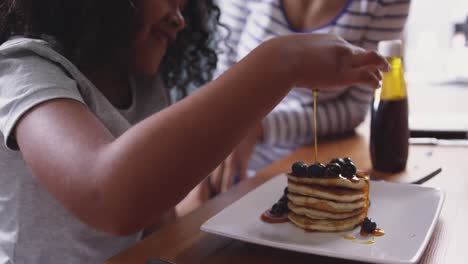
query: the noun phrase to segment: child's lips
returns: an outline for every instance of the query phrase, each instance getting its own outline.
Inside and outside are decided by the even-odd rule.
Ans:
[[[161,31],[162,30],[153,29],[151,32],[151,34],[155,39],[162,40],[166,46],[167,47],[174,42],[175,38],[175,36],[167,32]]]

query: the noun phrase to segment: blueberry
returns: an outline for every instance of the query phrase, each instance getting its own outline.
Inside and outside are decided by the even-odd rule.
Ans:
[[[287,207],[287,200],[281,199],[276,203],[280,204],[280,206],[282,206],[286,205]]]
[[[282,209],[286,209],[286,211],[288,210],[288,206],[287,205],[288,201],[287,199],[285,200],[280,200],[278,203]]]
[[[365,222],[362,224],[362,230],[367,233],[372,233],[371,227],[371,223]]]
[[[349,162],[349,163],[344,164],[344,166],[342,166],[342,172],[343,176],[350,178],[354,176],[356,174],[357,170],[353,162]]]
[[[377,224],[369,219],[370,218],[365,218],[364,222],[363,220],[362,228],[365,232],[370,233],[372,233],[377,228]]]
[[[325,172],[325,176],[330,177],[338,177],[340,174],[342,170],[341,171],[341,166],[337,163],[329,163],[326,167]]]
[[[287,195],[289,193],[288,188],[287,186],[284,190],[284,195]]]
[[[346,157],[342,159],[344,160],[343,161],[346,163],[353,163],[352,159],[350,157]]]
[[[288,201],[288,199],[286,195],[282,196],[279,200],[279,202],[283,203],[287,203]]]
[[[292,166],[292,172],[294,176],[301,177],[305,177],[307,174],[307,164],[306,164],[303,162],[294,162]]]
[[[321,163],[315,163],[311,165],[310,165],[307,170],[309,178],[310,177],[323,177],[325,172],[325,168],[327,167]]]
[[[280,207],[279,203],[275,203],[272,207],[270,211],[272,215],[277,216],[281,215],[280,211]]]
[[[363,224],[366,223],[371,223],[372,222],[370,218],[366,217],[363,222]]]
[[[336,158],[332,160],[331,159],[330,163],[336,163],[340,165],[341,166],[345,165],[345,163],[346,163],[344,159],[340,158]]]
[[[287,213],[288,213],[289,209],[288,210],[287,204],[288,203],[279,201],[278,203],[274,204],[271,210],[271,214],[275,216],[281,216]]]

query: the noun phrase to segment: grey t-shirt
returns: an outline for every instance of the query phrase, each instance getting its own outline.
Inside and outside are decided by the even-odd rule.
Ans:
[[[159,78],[137,77],[131,78],[132,102],[130,108],[123,110],[116,109],[100,92],[73,64],[51,48],[46,41],[18,37],[1,44],[0,49],[0,138],[6,144],[0,144],[0,263],[28,264],[33,263],[45,263],[49,264],[60,263],[99,263],[129,246],[138,239],[139,234],[127,237],[113,237],[83,224],[63,208],[45,189],[32,174],[17,147],[12,131],[20,117],[32,107],[42,102],[56,98],[67,98],[79,101],[88,107],[115,136],[120,135],[132,125],[169,104],[168,95]]]

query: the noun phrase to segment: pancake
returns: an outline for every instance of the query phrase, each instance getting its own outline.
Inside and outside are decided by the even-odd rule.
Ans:
[[[288,204],[288,208],[294,213],[298,215],[302,215],[312,219],[344,219],[352,217],[360,214],[364,212],[365,208],[358,209],[354,211],[350,212],[340,213],[333,213],[314,209],[305,207],[297,206],[290,202]]]
[[[369,186],[369,177],[365,174],[360,173],[349,178],[340,175],[333,177],[297,177],[288,173],[288,203],[287,205],[289,210],[288,219],[297,226],[308,231],[335,232],[350,230],[361,224],[363,220],[367,217]]]
[[[366,192],[367,190],[365,187],[361,189],[350,189],[339,187],[326,187],[319,185],[306,184],[302,184],[292,181],[288,181],[288,190],[289,192],[306,196],[341,202],[351,202],[359,200],[365,199],[367,194]]]
[[[305,196],[294,194],[289,192],[287,196],[289,201],[293,204],[297,206],[309,208],[333,213],[339,213],[352,212],[359,209],[366,208],[368,204],[367,200],[363,199],[351,202],[341,202],[331,201],[323,199]]]
[[[339,158],[331,160],[326,166],[317,162],[309,166],[303,162],[295,162],[291,168],[292,172],[286,175],[288,179],[287,188],[283,197],[272,207],[271,212],[278,217],[285,217],[296,226],[309,231],[334,232],[345,231],[350,230],[361,224],[367,216],[369,204],[369,176],[363,172],[358,172],[354,164],[350,158]]]
[[[328,187],[339,187],[351,189],[364,189],[367,185],[367,181],[369,180],[368,176],[358,177],[353,177],[352,180],[346,178],[341,176],[334,178],[320,178],[298,177],[294,176],[290,174],[287,174],[288,180],[296,183],[305,184],[311,184],[323,186]]]
[[[299,227],[308,231],[333,232],[346,231],[351,230],[362,223],[366,216],[367,212],[363,212],[355,216],[343,219],[337,220],[332,219],[320,220],[316,220],[290,212],[288,215],[288,219],[294,224]]]

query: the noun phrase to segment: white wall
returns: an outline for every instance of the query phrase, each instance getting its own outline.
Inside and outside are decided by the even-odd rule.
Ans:
[[[450,49],[453,29],[453,24],[457,22],[463,22],[468,14],[468,0],[413,0],[406,29],[405,40],[405,45],[406,69],[409,77],[414,78],[431,78],[436,80],[445,79],[450,69],[448,58],[452,49]],[[466,67],[468,71],[468,61]]]

